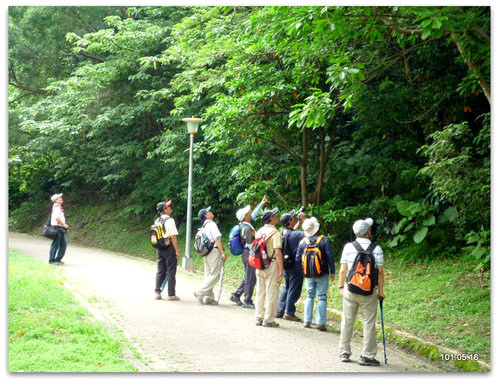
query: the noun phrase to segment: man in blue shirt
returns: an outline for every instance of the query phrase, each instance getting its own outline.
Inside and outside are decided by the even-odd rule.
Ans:
[[[305,234],[305,238],[301,241],[296,253],[296,261],[302,261],[302,256],[306,250],[308,243],[316,243],[322,255],[322,262],[321,266],[322,272],[320,276],[312,277],[307,277],[307,273],[304,269],[305,284],[307,295],[305,302],[305,309],[304,328],[311,328],[314,302],[316,294],[318,298],[318,304],[316,312],[316,323],[318,331],[326,331],[326,317],[327,295],[329,284],[329,280],[334,281],[335,275],[335,267],[331,244],[327,236],[317,234],[320,225],[315,217],[311,217],[303,222],[303,227]]]
[[[286,320],[297,321],[301,321],[301,319],[295,315],[296,309],[295,305],[301,294],[303,283],[303,273],[301,263],[296,261],[296,251],[300,242],[305,235],[303,231],[297,231],[301,226],[306,216],[301,212],[297,221],[296,217],[296,213],[294,209],[289,212],[284,214],[280,218],[280,222],[284,228],[281,232],[283,240],[284,277],[285,283],[282,289],[277,310],[276,318],[282,318]]]

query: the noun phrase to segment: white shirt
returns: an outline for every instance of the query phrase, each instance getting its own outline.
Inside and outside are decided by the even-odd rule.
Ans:
[[[348,243],[344,246],[340,262],[342,264],[346,263],[349,271],[358,253],[352,243]],[[383,258],[384,254],[380,246],[378,245],[374,248],[373,253],[375,260],[376,266],[383,266]],[[356,239],[363,249],[367,249],[367,248],[371,243],[370,239],[364,238],[358,238]]]
[[[64,213],[62,208],[60,204],[54,203],[52,210],[51,219],[51,225],[54,226],[61,226],[57,220],[58,217],[62,223],[66,224]]]
[[[174,219],[170,219],[168,218],[172,218],[165,214],[164,214],[159,217],[163,220],[164,224],[165,233],[165,237],[174,236],[178,235],[178,233]]]
[[[217,225],[214,221],[210,220],[206,220],[203,224],[205,228],[205,232],[209,240],[213,243],[215,242],[215,239],[221,237],[222,235],[219,230]]]

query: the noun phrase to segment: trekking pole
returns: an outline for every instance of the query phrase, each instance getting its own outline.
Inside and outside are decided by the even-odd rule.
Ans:
[[[221,272],[220,276],[219,285],[220,285],[219,290],[218,303],[220,302],[220,298],[221,298],[223,284],[224,270],[224,264],[222,264]]]
[[[384,359],[386,365],[387,363],[386,349],[385,334],[384,327],[383,308],[383,299],[380,299],[380,310],[382,329],[382,333],[384,352]]]

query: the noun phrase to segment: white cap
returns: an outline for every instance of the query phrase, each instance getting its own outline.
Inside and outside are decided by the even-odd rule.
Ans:
[[[354,232],[356,236],[362,236],[366,234],[373,224],[374,223],[372,219],[373,218],[367,218],[364,220],[359,220],[354,223],[353,228],[353,232]]]
[[[54,202],[59,198],[62,197],[63,193],[59,193],[61,194],[55,194],[51,197],[51,201]]]
[[[305,219],[302,226],[306,236],[309,237],[314,236],[312,235],[316,234],[319,229],[320,225],[316,218],[314,217],[310,217],[312,218]]]
[[[247,213],[250,211],[251,207],[252,206],[248,205],[243,208],[239,209],[236,214],[236,216],[239,221],[243,221]]]

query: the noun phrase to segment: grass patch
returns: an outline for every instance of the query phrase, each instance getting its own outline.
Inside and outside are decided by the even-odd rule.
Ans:
[[[8,372],[133,372],[138,370],[128,361],[124,360],[121,354],[122,341],[111,337],[106,331],[103,325],[93,320],[86,310],[79,305],[68,290],[64,286],[60,270],[56,267],[45,264],[40,261],[9,250],[9,273],[8,290],[9,305],[8,320],[9,347]]]

